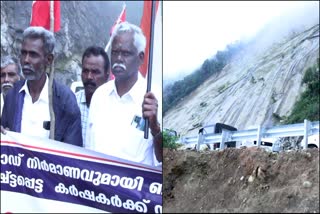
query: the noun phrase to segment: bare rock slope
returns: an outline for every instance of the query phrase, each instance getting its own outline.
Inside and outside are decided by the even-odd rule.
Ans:
[[[301,32],[297,33],[283,39],[263,49],[259,49],[258,41],[263,41],[263,38],[258,38],[256,43],[253,43],[234,57],[224,68],[219,74],[211,77],[187,97],[186,97],[176,106],[168,111],[163,119],[163,123],[166,128],[172,128],[182,135],[196,135],[199,126],[220,122],[228,124],[240,129],[244,129],[255,125],[271,126],[275,124],[274,115],[281,117],[290,115],[295,102],[296,102],[305,87],[302,83],[303,76],[308,67],[314,65],[319,57],[319,24]]]

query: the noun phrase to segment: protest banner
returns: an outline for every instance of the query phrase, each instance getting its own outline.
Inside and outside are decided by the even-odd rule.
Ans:
[[[6,136],[1,134],[1,213],[32,212],[109,212],[133,213],[141,212],[162,213],[162,171],[161,167],[154,167],[124,160],[82,148],[52,140],[32,137],[13,132],[7,132]]]

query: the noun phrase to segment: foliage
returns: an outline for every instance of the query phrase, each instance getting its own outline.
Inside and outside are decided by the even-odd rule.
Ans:
[[[283,119],[280,115],[276,113],[272,113],[273,119],[277,122],[281,121]]]
[[[228,85],[226,84],[223,85],[218,88],[218,92],[221,93],[227,89]]]
[[[273,104],[274,103],[277,101],[276,98],[276,94],[273,90],[271,98]]]
[[[320,90],[319,77],[319,57],[318,60],[317,65],[311,67],[306,70],[303,80],[303,83],[307,84],[307,88],[305,92],[303,92],[300,98],[295,104],[292,112],[290,116],[284,120],[284,124],[301,123],[306,119],[308,120],[315,121],[319,121],[319,101],[320,97],[319,94]]]
[[[210,59],[206,59],[203,63],[201,67],[190,74],[184,77],[184,79],[175,82],[169,85],[164,89],[165,93],[162,95],[164,96],[163,103],[163,112],[165,113],[174,106],[186,96],[192,92],[206,80],[212,75],[220,72],[223,68],[229,61],[242,47],[242,43],[236,43],[227,46],[226,50],[222,51],[218,51],[214,57]]]
[[[255,79],[252,75],[250,81],[253,85],[254,83],[255,85],[256,81]]]
[[[175,136],[171,134],[170,133],[170,132],[166,130],[164,130],[163,133],[163,147],[166,148],[176,149],[181,144],[174,143],[177,141],[178,137],[179,136]]]

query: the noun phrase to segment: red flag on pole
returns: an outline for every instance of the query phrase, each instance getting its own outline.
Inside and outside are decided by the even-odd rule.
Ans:
[[[112,27],[110,31],[110,36],[111,36],[114,29],[116,25],[121,23],[122,22],[126,21],[126,5],[124,2],[123,7],[123,8],[118,18],[115,23]],[[106,44],[105,52],[107,52],[111,44],[110,43],[110,38],[107,45]],[[111,80],[114,79],[114,76],[110,70],[110,75],[109,79]]]
[[[140,28],[141,28],[143,32],[146,37],[146,46],[144,60],[143,64],[140,67],[140,71],[144,78],[145,76],[146,78],[148,66],[149,53],[150,41],[150,37],[151,13],[151,9],[152,1],[149,1],[145,0],[144,3],[143,14],[141,20]],[[159,1],[156,1],[156,15],[158,11]]]
[[[123,8],[118,18],[115,23],[112,27],[110,31],[110,37],[112,33],[114,28],[115,28],[116,25],[122,22],[126,21],[126,5],[124,2],[123,7]]]
[[[32,6],[32,12],[31,17],[30,26],[41,26],[47,29],[48,30],[50,30],[50,1],[33,1]],[[54,1],[54,32],[56,32],[60,30],[60,1]]]

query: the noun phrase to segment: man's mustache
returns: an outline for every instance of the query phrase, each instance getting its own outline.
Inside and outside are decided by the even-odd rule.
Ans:
[[[34,70],[31,66],[27,65],[26,65],[22,67],[22,70],[30,70],[30,71],[34,72]]]
[[[126,70],[126,66],[124,64],[120,63],[114,63],[112,67],[113,70],[116,66],[118,66],[124,69],[125,70]]]
[[[96,83],[91,81],[87,81],[83,83],[85,87],[88,86],[96,87]]]
[[[8,87],[12,88],[13,86],[13,84],[11,83],[4,83],[0,86],[3,88]]]

